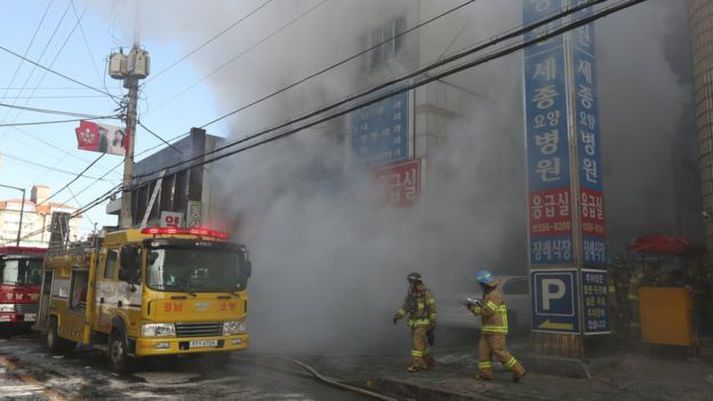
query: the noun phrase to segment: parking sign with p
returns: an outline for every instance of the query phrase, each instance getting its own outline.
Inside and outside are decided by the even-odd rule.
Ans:
[[[542,332],[555,332],[578,333],[580,329],[579,318],[579,309],[577,287],[577,269],[536,269],[530,271],[532,304],[533,309],[532,330]]]

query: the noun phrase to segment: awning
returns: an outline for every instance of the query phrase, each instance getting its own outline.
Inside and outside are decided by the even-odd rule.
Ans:
[[[634,243],[627,248],[629,251],[647,254],[677,256],[685,254],[691,251],[692,246],[690,241],[684,238],[661,234],[656,234],[638,238]]]

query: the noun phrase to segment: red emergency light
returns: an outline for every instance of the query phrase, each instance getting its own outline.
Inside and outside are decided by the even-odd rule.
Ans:
[[[190,235],[213,238],[223,240],[228,240],[230,235],[226,232],[203,228],[191,228],[169,227],[148,227],[141,229],[141,234],[156,235]]]

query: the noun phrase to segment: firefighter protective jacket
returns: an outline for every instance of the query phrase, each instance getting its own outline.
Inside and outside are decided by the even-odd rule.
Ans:
[[[410,289],[405,298],[402,306],[397,313],[400,317],[408,316],[408,323],[411,327],[435,325],[437,317],[435,300],[430,291],[423,284],[419,284],[414,291]]]
[[[495,288],[483,296],[482,306],[476,305],[469,306],[469,309],[475,316],[481,316],[481,332],[489,334],[500,334],[504,335],[508,333],[508,328],[507,309],[502,294],[499,289]]]

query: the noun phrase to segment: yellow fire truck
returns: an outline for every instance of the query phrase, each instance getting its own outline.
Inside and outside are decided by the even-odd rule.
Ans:
[[[198,353],[214,353],[223,361],[229,356],[227,352],[248,349],[249,339],[245,323],[248,299],[246,289],[248,279],[251,274],[251,266],[245,246],[229,242],[227,233],[201,228],[152,227],[110,232],[98,246],[74,246],[45,258],[43,287],[41,293],[37,328],[46,330],[48,348],[55,353],[71,352],[77,344],[89,345],[107,352],[113,370],[120,373],[129,370],[133,359],[142,357]]]

